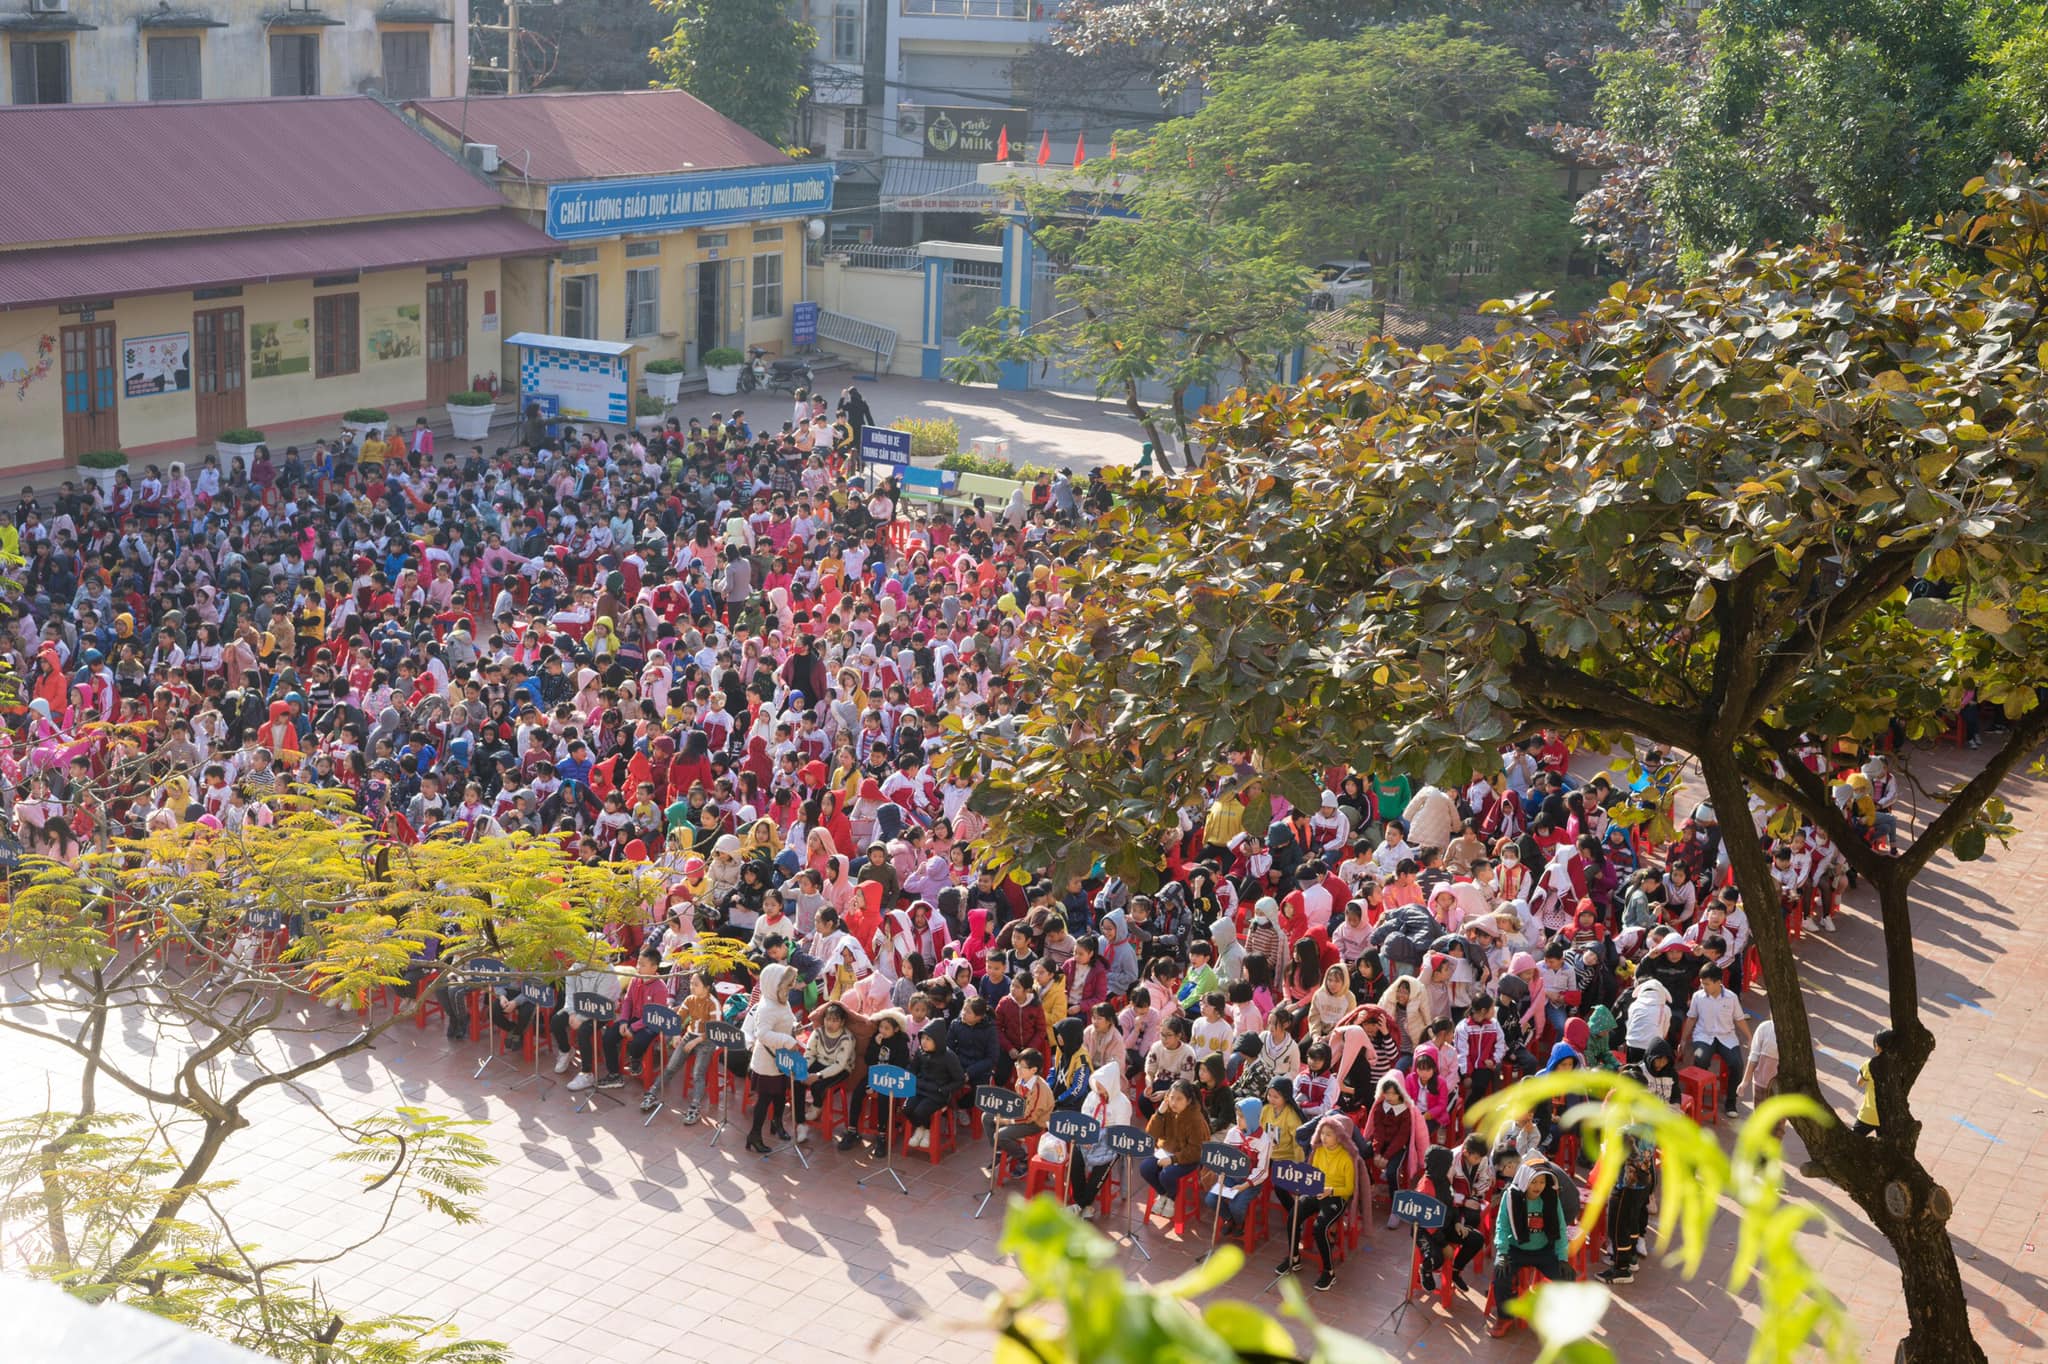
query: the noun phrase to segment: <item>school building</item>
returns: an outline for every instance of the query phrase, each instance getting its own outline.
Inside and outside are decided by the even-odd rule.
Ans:
[[[495,188],[375,99],[354,95],[316,98],[0,107],[0,136],[12,150],[12,181],[24,191],[0,197],[0,477],[66,467],[88,451],[179,452],[232,431],[338,417],[351,409],[437,402],[500,366],[505,263],[547,256],[557,244],[504,205]]]
[[[508,205],[556,244],[551,257],[508,260],[504,268],[506,332],[632,346],[634,364],[672,358],[696,375],[708,350],[759,345],[776,354],[791,350],[794,305],[804,299],[807,226],[833,207],[834,168],[827,162],[798,162],[681,90],[624,92],[572,92],[419,100],[405,106],[421,128],[492,179]],[[499,364],[503,373],[518,373],[519,356],[508,353]]]

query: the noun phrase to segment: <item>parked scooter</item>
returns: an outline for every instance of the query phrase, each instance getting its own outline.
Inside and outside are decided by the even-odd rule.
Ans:
[[[764,347],[754,346],[748,349],[748,361],[741,369],[738,379],[738,387],[741,392],[752,392],[759,389],[796,391],[815,387],[815,381],[809,363],[801,359],[779,359],[769,362]]]

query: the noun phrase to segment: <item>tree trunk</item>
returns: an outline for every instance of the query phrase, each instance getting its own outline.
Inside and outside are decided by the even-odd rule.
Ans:
[[[1919,1016],[1918,1000],[1894,989],[1889,1002],[1893,1028],[1902,1035],[1898,1068],[1876,1067],[1884,1138],[1854,1136],[1839,1121],[1821,1126],[1802,1120],[1795,1125],[1820,1174],[1843,1189],[1893,1247],[1909,1312],[1909,1335],[1901,1344],[1897,1364],[1984,1364],[1985,1355],[1973,1338],[1955,1255],[1945,1225],[1952,1208],[1915,1155],[1920,1126],[1911,1114],[1906,1094],[1933,1042]],[[1810,1021],[1768,863],[1748,807],[1748,786],[1730,754],[1697,754],[1721,826],[1736,884],[1748,909],[1779,1041],[1778,1091],[1801,1093],[1828,1107],[1817,1081]],[[1888,957],[1895,958],[1902,947],[1909,961],[1893,986],[1914,984],[1906,907],[1906,886],[1880,885]],[[1903,1214],[1891,1209],[1903,1195]]]

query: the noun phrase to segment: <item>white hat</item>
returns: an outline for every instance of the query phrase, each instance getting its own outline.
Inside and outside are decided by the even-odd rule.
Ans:
[[[1321,806],[1326,809],[1335,808],[1338,804],[1337,792],[1326,790],[1321,795]]]

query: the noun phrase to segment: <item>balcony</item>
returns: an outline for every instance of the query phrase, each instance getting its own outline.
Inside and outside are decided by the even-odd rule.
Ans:
[[[1027,21],[1049,18],[1055,6],[1044,0],[900,0],[901,12],[904,16]]]

